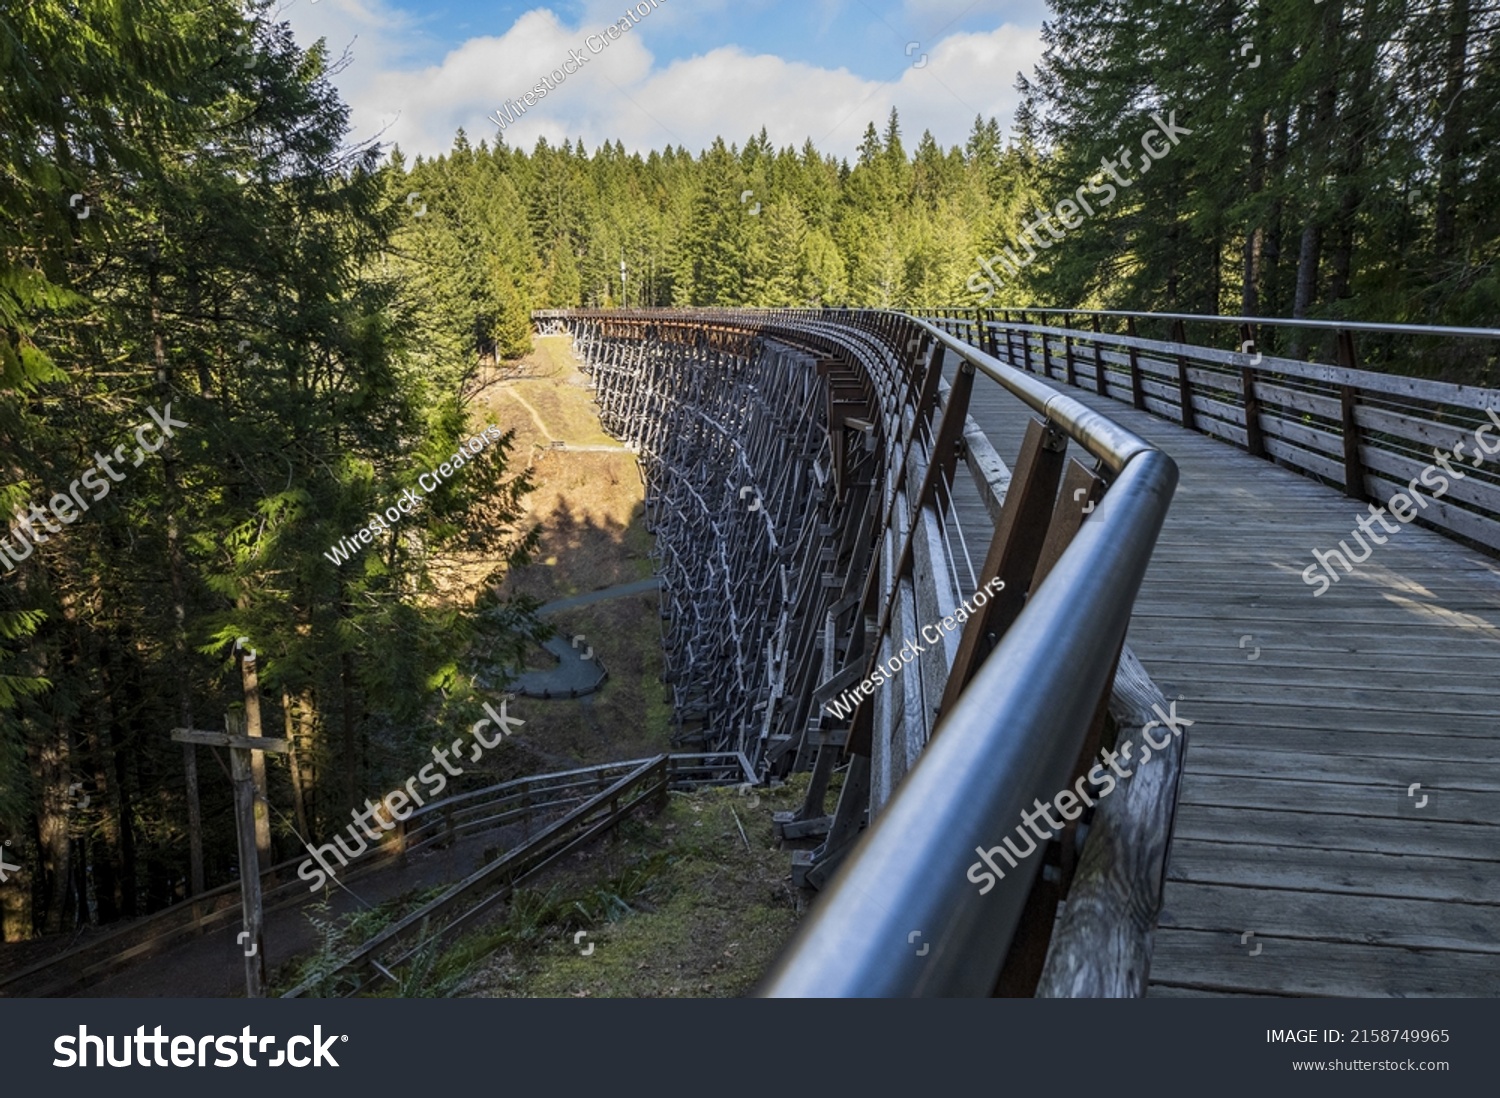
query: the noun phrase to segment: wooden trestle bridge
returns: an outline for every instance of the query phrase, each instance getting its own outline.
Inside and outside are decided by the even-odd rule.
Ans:
[[[604,425],[639,452],[662,587],[663,643],[682,753],[512,781],[426,805],[367,869],[426,847],[451,851],[517,825],[525,837],[293,993],[354,994],[466,927],[527,879],[675,788],[747,783],[810,770],[806,803],[776,820],[794,846],[794,878],[824,891],[761,990],[764,995],[1183,995],[1500,996],[1500,392],[1358,369],[1359,348],[1382,359],[1466,365],[1496,376],[1500,331],[1081,312],[649,311],[538,313],[540,332],[568,332],[593,379]],[[233,932],[232,884],[0,976],[0,995],[62,995],[214,931]],[[306,899],[288,864],[262,868],[269,912]]]
[[[683,745],[742,754],[763,778],[811,770],[808,802],[777,822],[784,836],[821,842],[795,858],[796,877],[827,891],[763,988],[765,995],[1500,995],[1500,433],[1500,392],[1359,370],[1357,348],[1496,367],[1500,331],[1104,313],[653,310],[543,312],[538,329],[569,332],[593,377],[606,426],[640,451],[663,583],[663,637]]]

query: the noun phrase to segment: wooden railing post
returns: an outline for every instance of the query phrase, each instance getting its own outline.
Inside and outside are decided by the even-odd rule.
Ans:
[[[1191,386],[1188,374],[1188,364],[1186,355],[1179,351],[1177,355],[1177,367],[1181,425],[1190,430],[1196,429],[1195,416],[1191,396]],[[1172,340],[1180,345],[1186,345],[1185,324],[1180,319],[1173,322]]]
[[[1362,460],[1359,450],[1360,442],[1360,433],[1356,418],[1358,391],[1356,387],[1349,385],[1340,385],[1340,394],[1345,488],[1347,496],[1360,501],[1367,501]],[[1353,334],[1350,330],[1340,329],[1337,334],[1339,366],[1351,371],[1358,369]]]
[[[1107,395],[1107,377],[1102,352],[1102,345],[1095,340],[1094,348],[1095,386],[1097,394],[1103,396]],[[1101,330],[1100,319],[1096,312],[1092,318],[1092,329],[1095,334],[1099,334]]]
[[[1064,320],[1065,333],[1064,337],[1065,351],[1065,380],[1069,386],[1076,385],[1074,357],[1071,330],[1071,313],[1064,313]]]
[[[1133,407],[1138,410],[1146,410],[1144,392],[1137,348],[1133,345],[1128,348],[1129,365]],[[1137,331],[1134,317],[1127,317],[1127,335],[1133,339],[1137,337]]]
[[[1055,509],[1066,456],[1067,436],[1054,426],[1033,418],[1028,424],[1012,480],[979,579],[986,583],[998,577],[1006,585],[990,598],[984,610],[968,618],[945,688],[939,714],[949,713],[965,687],[1021,611],[1044,550]]]
[[[1247,451],[1253,456],[1262,458],[1266,457],[1264,438],[1260,422],[1261,404],[1255,388],[1255,368],[1248,364],[1241,367],[1241,383],[1245,422]],[[1245,324],[1240,327],[1241,342],[1240,349],[1244,354],[1246,346],[1256,346],[1256,334],[1254,324]]]

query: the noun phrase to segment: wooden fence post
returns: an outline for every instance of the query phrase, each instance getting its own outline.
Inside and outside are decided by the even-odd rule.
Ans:
[[[243,930],[238,939],[245,959],[247,998],[263,997],[266,975],[263,935],[262,870],[256,835],[257,809],[265,810],[258,802],[253,758],[263,751],[286,753],[288,744],[283,740],[247,735],[244,713],[226,714],[226,732],[217,732],[178,728],[171,731],[173,741],[229,748],[235,805],[242,906]]]
[[[1075,367],[1072,337],[1070,333],[1071,329],[1071,313],[1064,313],[1064,329],[1069,333],[1064,335],[1065,353],[1065,379],[1068,385],[1072,386],[1076,384]]]
[[[1177,355],[1177,368],[1181,422],[1184,427],[1191,430],[1196,429],[1196,418],[1192,403],[1191,385],[1188,375],[1188,364],[1186,356],[1179,351]],[[1180,345],[1186,344],[1185,326],[1183,320],[1179,319],[1173,322],[1172,339]]]
[[[1266,457],[1263,433],[1259,422],[1261,407],[1255,384],[1255,368],[1248,364],[1241,367],[1241,383],[1247,441],[1247,451],[1253,456],[1262,458]],[[1242,354],[1245,347],[1256,345],[1256,333],[1253,324],[1243,324],[1240,329]]]
[[[1095,386],[1097,394],[1103,396],[1107,396],[1107,375],[1102,353],[1102,344],[1095,340],[1094,348]],[[1092,317],[1092,329],[1095,334],[1099,334],[1101,330],[1100,318],[1096,312]]]
[[[1364,503],[1368,498],[1365,488],[1363,464],[1359,450],[1360,440],[1360,430],[1356,420],[1356,410],[1358,399],[1358,390],[1355,386],[1340,385],[1340,393],[1345,489],[1347,495]],[[1352,331],[1341,329],[1337,332],[1339,366],[1352,371],[1358,368]]]
[[[1144,390],[1138,356],[1138,349],[1133,345],[1128,348],[1129,365],[1133,407],[1138,410],[1146,410]],[[1133,339],[1137,337],[1135,317],[1127,317],[1127,335]]]

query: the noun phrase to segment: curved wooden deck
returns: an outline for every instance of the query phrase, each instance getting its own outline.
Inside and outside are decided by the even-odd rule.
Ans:
[[[1337,548],[1367,509],[1341,493],[1214,439],[1076,387],[1067,392],[1167,451],[1180,465],[1181,483],[1136,607],[1129,643],[1183,717],[1193,721],[1150,979],[1152,995],[1500,996],[1500,564],[1429,530],[1408,525],[1319,598],[1300,576],[1316,549]],[[1015,458],[1028,413],[995,385],[980,383],[969,411],[1007,461]]]

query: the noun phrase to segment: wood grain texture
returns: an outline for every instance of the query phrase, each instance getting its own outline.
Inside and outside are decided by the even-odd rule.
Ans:
[[[1134,770],[1099,802],[1064,909],[1059,918],[1037,993],[1038,998],[1110,998],[1144,996],[1151,960],[1151,941],[1158,914],[1176,796],[1185,747],[1181,738],[1167,736],[1168,745]],[[1167,709],[1167,701],[1129,647],[1122,652],[1108,708],[1119,730],[1116,743],[1142,743],[1142,727],[1156,718],[1156,708]]]
[[[1248,995],[1453,996],[1500,995],[1500,606],[1500,565],[1491,557],[1416,525],[1404,526],[1320,597],[1301,577],[1317,550],[1338,549],[1368,509],[1310,478],[1129,406],[1129,385],[1109,386],[1124,402],[1095,395],[1084,385],[1066,392],[1160,447],[1179,464],[1180,485],[1136,604],[1128,646],[1183,716],[1191,720],[1162,907],[1144,979],[1138,948],[1153,912],[1138,904],[1109,926],[1102,912],[1122,909],[1121,874],[1137,873],[1154,834],[1119,818],[1148,787],[1116,789],[1096,818],[1096,860],[1086,853],[1053,942],[1096,951],[1092,959],[1050,957],[1046,994]],[[1003,459],[1013,461],[1027,412],[994,385],[978,384],[969,411]],[[1269,446],[1336,478],[1342,463],[1268,437]],[[1337,400],[1267,391],[1262,396],[1297,407],[1337,408]],[[1118,870],[1097,863],[1110,845],[1122,853]],[[1257,956],[1239,938],[1248,931],[1264,946]]]

